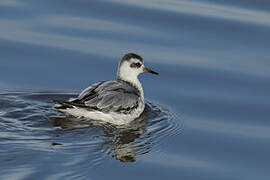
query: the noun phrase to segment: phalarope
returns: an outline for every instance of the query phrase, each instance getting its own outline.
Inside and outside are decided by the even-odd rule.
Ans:
[[[143,57],[133,53],[125,54],[118,65],[117,80],[111,81],[105,81],[96,83],[90,86],[81,92],[77,98],[66,101],[55,100],[54,109],[76,117],[83,117],[97,120],[101,120],[107,122],[118,125],[126,124],[139,117],[144,110],[145,106],[143,89],[141,84],[138,79],[138,75],[144,72],[148,72],[154,74],[158,74],[158,73],[149,69],[144,66]]]

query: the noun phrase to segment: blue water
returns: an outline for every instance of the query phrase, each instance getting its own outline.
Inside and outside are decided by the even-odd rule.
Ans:
[[[153,0],[148,1],[136,0],[125,1],[115,0],[94,1],[76,0],[57,1],[53,0],[42,1],[38,0],[0,0],[0,7],[0,150],[0,179],[166,179],[204,180],[229,179],[269,179],[270,121],[269,101],[270,93],[270,50],[270,1],[232,0],[221,1],[199,0],[167,0],[163,1]],[[77,124],[51,109],[53,98],[66,99],[72,97],[92,83],[103,80],[110,80],[115,78],[118,63],[122,56],[130,51],[140,54],[148,67],[160,73],[159,77],[146,74],[140,76],[149,110],[146,114],[146,121],[134,122],[133,129],[118,129],[85,123]]]

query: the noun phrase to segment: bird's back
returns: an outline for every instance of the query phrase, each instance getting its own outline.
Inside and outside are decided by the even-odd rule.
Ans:
[[[127,114],[130,113],[139,106],[140,103],[143,103],[139,90],[134,87],[130,84],[126,82],[119,80],[114,81],[107,81],[96,83],[82,91],[77,98],[65,103],[75,107],[81,107],[89,109],[87,110],[92,110],[99,111],[105,113],[109,113],[111,112]],[[70,108],[69,105],[65,107]]]

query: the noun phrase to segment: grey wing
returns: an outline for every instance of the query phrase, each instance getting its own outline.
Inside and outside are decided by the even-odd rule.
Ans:
[[[96,109],[105,112],[114,111],[119,112],[128,113],[139,105],[140,98],[138,90],[131,86],[125,83],[117,81],[108,81],[106,82],[97,83],[86,89],[81,93],[76,101],[82,103],[86,106],[90,108]]]
[[[88,99],[91,99],[91,95],[92,96],[96,94],[96,91],[94,91],[106,81],[95,83],[83,90],[79,95],[77,99],[84,101]]]

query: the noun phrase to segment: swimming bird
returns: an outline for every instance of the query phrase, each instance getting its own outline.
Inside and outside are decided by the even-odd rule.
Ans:
[[[108,122],[112,124],[121,125],[126,124],[132,121],[140,116],[144,110],[145,107],[144,94],[142,86],[137,76],[144,72],[148,72],[157,75],[158,73],[152,70],[145,67],[143,59],[141,56],[134,53],[128,53],[123,56],[118,66],[117,78],[116,80],[99,82],[92,85],[82,91],[77,98],[69,99],[71,100],[65,101],[55,100],[54,109],[76,117],[83,117],[101,121]]]

